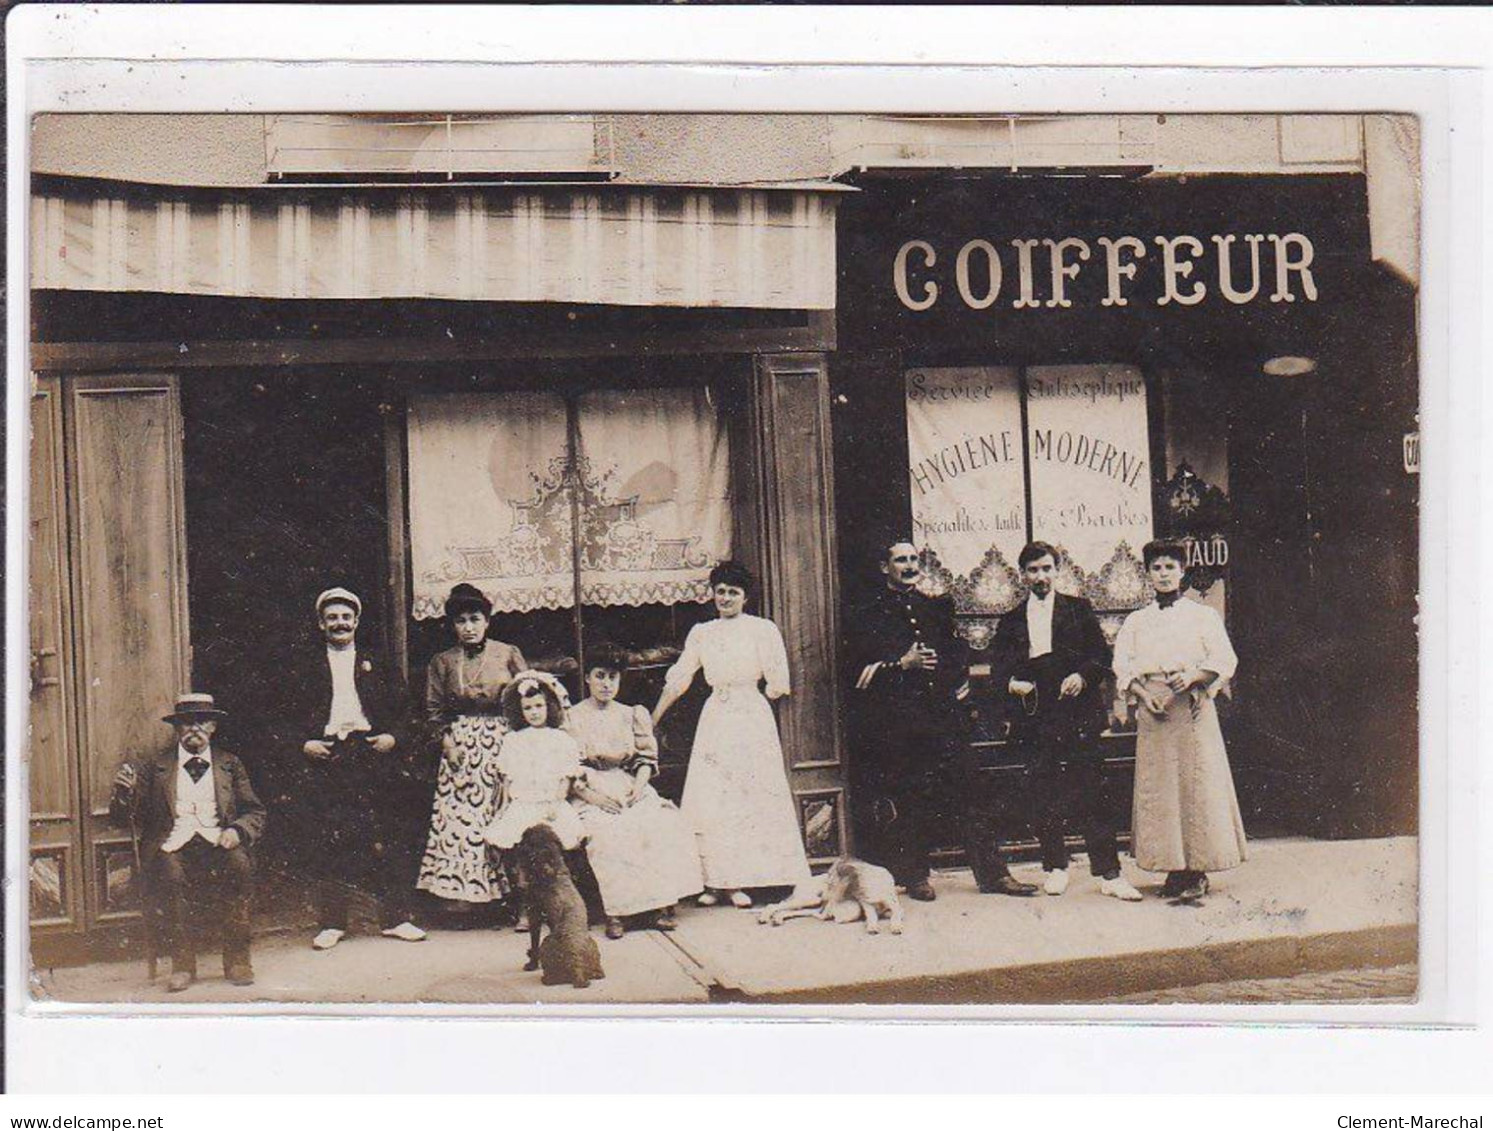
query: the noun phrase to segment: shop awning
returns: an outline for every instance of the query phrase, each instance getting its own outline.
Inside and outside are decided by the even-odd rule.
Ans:
[[[68,290],[170,293],[261,298],[360,299],[413,298],[482,301],[829,310],[835,302],[834,201],[825,192],[790,189],[641,189],[602,185],[543,189],[475,186],[410,190],[388,186],[273,187],[172,193],[133,186],[67,183],[32,195],[32,287]]]

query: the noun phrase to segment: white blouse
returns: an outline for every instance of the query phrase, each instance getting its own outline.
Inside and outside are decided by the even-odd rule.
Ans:
[[[1220,616],[1213,608],[1184,597],[1165,610],[1154,602],[1130,614],[1122,626],[1115,641],[1113,666],[1118,691],[1122,696],[1136,678],[1194,668],[1216,672],[1219,677],[1206,690],[1214,697],[1235,672],[1238,661]]]
[[[755,689],[759,681],[766,679],[766,697],[774,699],[790,694],[788,659],[781,633],[771,620],[744,613],[732,618],[719,618],[696,625],[688,633],[682,654],[666,673],[666,688],[683,691],[691,683],[696,673],[703,668],[707,682],[713,688],[750,686]]]

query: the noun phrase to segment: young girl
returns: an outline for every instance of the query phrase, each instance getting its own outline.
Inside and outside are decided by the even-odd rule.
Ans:
[[[518,674],[504,692],[503,703],[510,729],[504,739],[495,765],[501,780],[498,812],[483,834],[487,843],[499,849],[513,849],[528,828],[542,823],[554,829],[566,851],[578,848],[586,834],[576,810],[568,803],[572,795],[596,803],[602,799],[585,786],[578,743],[562,728],[565,722],[564,689],[552,675],[528,670]]]
[[[675,929],[674,903],[680,898],[701,892],[702,876],[693,837],[679,810],[649,785],[658,765],[657,744],[647,709],[616,701],[627,656],[616,646],[603,644],[587,650],[587,697],[569,712],[569,729],[581,746],[588,788],[604,796],[601,804],[579,804],[579,812],[588,836],[586,854],[596,878],[607,919],[606,936],[615,939],[625,934],[624,918],[652,912],[654,926],[666,931]]]
[[[1144,546],[1143,559],[1157,600],[1129,615],[1116,638],[1113,668],[1119,693],[1138,706],[1132,849],[1138,866],[1147,871],[1168,873],[1162,896],[1196,901],[1208,891],[1207,873],[1236,867],[1246,858],[1247,844],[1213,698],[1234,673],[1238,661],[1217,611],[1181,596],[1186,549],[1175,542],[1154,541]]]

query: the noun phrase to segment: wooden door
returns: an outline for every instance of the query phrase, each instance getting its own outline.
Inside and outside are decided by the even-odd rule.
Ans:
[[[69,382],[67,403],[76,649],[80,715],[78,764],[83,849],[89,871],[84,883],[86,924],[91,928],[134,913],[130,832],[110,827],[107,811],[113,776],[121,760],[147,757],[171,739],[161,717],[188,684],[185,545],[182,486],[180,405],[176,377],[152,376],[78,378]]]
[[[778,708],[779,727],[788,771],[811,861],[822,864],[848,850],[849,831],[839,704],[837,557],[833,500],[834,483],[827,366],[823,354],[761,355],[756,368],[754,407],[757,420],[761,548],[765,568],[764,611],[781,629],[787,648],[794,691]]]
[[[71,596],[67,566],[67,520],[62,431],[63,410],[61,384],[58,378],[40,378],[34,383],[31,401],[29,590],[30,705],[29,736],[25,765],[30,810],[29,913],[33,928],[40,933],[59,934],[80,931],[84,927],[83,866],[77,803],[77,777],[72,650],[69,634]]]
[[[189,682],[179,396],[175,378],[155,375],[42,380],[33,399],[31,609],[33,664],[31,760],[33,941],[62,954],[69,944],[101,941],[104,928],[127,923],[138,915],[130,830],[113,829],[107,817],[112,780],[120,761],[148,756],[171,739],[161,717]],[[54,872],[61,880],[54,904],[47,903],[44,881]]]

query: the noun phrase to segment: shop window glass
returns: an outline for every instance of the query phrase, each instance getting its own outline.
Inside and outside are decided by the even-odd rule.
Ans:
[[[494,604],[494,635],[518,645],[532,664],[563,676],[575,697],[585,694],[578,659],[602,639],[629,649],[635,662],[621,689],[625,700],[650,705],[658,699],[663,676],[691,625],[710,617],[708,574],[717,561],[731,556],[733,533],[729,437],[709,392],[699,386],[555,393],[523,392],[413,396],[407,409],[412,616],[434,648],[445,597],[458,581],[479,586]],[[686,700],[672,713],[660,738],[664,768],[659,787],[667,793],[678,785],[698,704]]]
[[[663,605],[708,599],[708,570],[731,552],[729,442],[703,390],[667,388],[588,393],[572,399],[545,393],[469,394],[412,398],[409,408],[410,516],[415,619],[439,618],[445,596],[457,581],[478,585],[500,613],[570,608],[577,602],[601,607]]]
[[[1017,563],[1020,547],[1033,538],[1051,543],[1060,551],[1058,589],[1092,600],[1111,639],[1124,615],[1149,597],[1139,552],[1153,531],[1150,443],[1145,381],[1139,369],[1116,364],[1016,368],[980,367],[911,370],[905,373],[913,528],[927,568],[925,588],[954,596],[965,632],[977,649],[987,645],[999,616],[1015,608],[1024,595]]]

